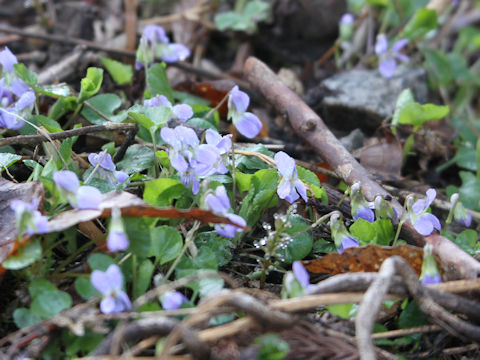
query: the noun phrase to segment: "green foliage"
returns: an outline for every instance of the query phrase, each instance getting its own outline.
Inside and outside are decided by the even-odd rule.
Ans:
[[[172,227],[168,226],[161,226],[153,229],[151,236],[152,239],[149,254],[149,256],[154,256],[157,262],[162,265],[175,259],[179,256],[183,245],[183,240],[181,235],[178,230]]]
[[[147,84],[149,90],[152,97],[156,95],[162,95],[166,96],[169,101],[173,104],[174,98],[173,91],[166,75],[165,64],[154,64],[146,70],[146,74]]]
[[[80,93],[78,99],[79,102],[85,101],[86,99],[90,98],[95,95],[99,91],[102,84],[103,78],[103,69],[93,67],[89,67],[87,70],[86,78],[85,76],[81,81],[81,86]]]
[[[386,219],[381,219],[374,221],[376,222],[371,223],[361,218],[359,218],[350,226],[349,230],[354,237],[358,239],[361,245],[375,244],[383,246],[388,246],[393,241],[394,237],[394,231],[393,226],[391,221]]]
[[[155,206],[162,207],[171,205],[174,200],[180,198],[184,194],[186,189],[184,184],[176,180],[169,178],[160,178],[152,181],[145,182],[145,189],[143,199],[148,203]]]
[[[290,351],[290,347],[288,343],[282,340],[278,334],[269,333],[258,337],[254,340],[254,343],[260,345],[260,349],[256,358],[258,360],[280,360],[285,358]]]
[[[478,240],[478,235],[477,231],[470,229],[466,229],[459,234],[454,241],[458,246],[471,255],[475,255],[479,247]]]
[[[39,237],[32,240],[26,244],[21,246],[15,254],[9,256],[2,264],[5,269],[16,270],[24,268],[32,264],[36,261],[40,259],[42,255],[42,248]]]
[[[441,119],[447,115],[450,110],[448,106],[440,106],[432,104],[421,104],[414,102],[410,102],[401,108],[398,117],[398,124],[413,125],[415,131],[417,131],[425,122],[433,120],[437,120]]]
[[[116,116],[114,113],[122,104],[120,97],[114,94],[102,94],[94,96],[88,99],[88,104],[92,107],[96,109],[96,111],[86,105],[81,112],[82,116],[91,123],[95,125],[101,125],[108,121],[121,123],[128,117],[126,111],[120,111]]]
[[[229,29],[237,31],[243,31],[252,33],[257,31],[257,24],[268,19],[270,8],[270,4],[266,1],[257,0],[247,1],[245,6],[239,11],[230,11],[217,14],[214,20],[216,26],[218,30],[223,31]]]
[[[338,304],[330,305],[326,306],[327,310],[332,314],[340,317],[343,319],[350,319],[356,315],[358,310],[358,304],[347,303],[345,304]]]
[[[126,152],[122,160],[116,164],[117,169],[125,172],[129,174],[134,174],[139,173],[153,166],[154,160],[153,161],[154,154],[152,149],[146,146],[135,144],[129,147]]]
[[[132,79],[133,75],[133,71],[132,66],[123,63],[109,58],[104,57],[100,57],[101,62],[114,81],[118,85],[122,85],[130,83]]]
[[[405,26],[399,37],[404,38],[411,40],[416,40],[425,35],[430,31],[436,29],[438,25],[437,16],[436,11],[431,9],[422,8],[419,9]]]
[[[290,264],[297,260],[301,260],[307,256],[311,252],[313,245],[313,241],[312,236],[310,231],[307,231],[310,227],[302,217],[298,215],[292,215],[290,218],[291,227],[287,229],[283,232],[288,234],[292,237],[292,241],[287,244],[287,249],[278,251],[282,254],[284,254],[284,259],[285,263]]]
[[[20,157],[22,156],[14,154],[10,153],[6,153],[2,152],[1,154],[0,152],[0,173],[4,168],[8,168],[22,158]]]

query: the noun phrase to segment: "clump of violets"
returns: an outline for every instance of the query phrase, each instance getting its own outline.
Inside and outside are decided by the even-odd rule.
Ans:
[[[98,209],[102,200],[102,194],[97,188],[90,186],[81,186],[77,176],[74,172],[67,170],[62,171],[58,171],[53,174],[53,179],[59,191],[69,202],[71,206],[77,209]]]
[[[358,240],[353,237],[346,228],[343,222],[342,218],[341,213],[335,212],[331,215],[329,223],[331,231],[331,236],[339,253],[342,254],[346,249],[359,246]]]
[[[436,216],[428,212],[430,206],[436,197],[436,193],[435,189],[428,189],[426,193],[427,196],[426,199],[420,199],[413,203],[413,197],[407,197],[407,210],[410,221],[414,227],[417,232],[424,236],[430,235],[434,230],[434,229],[441,230],[441,226],[440,222]]]
[[[190,54],[190,50],[185,45],[171,42],[164,29],[158,25],[146,25],[143,30],[136,56],[136,62],[135,66],[137,70],[145,66],[149,66],[153,62],[156,57],[167,63],[171,63],[185,60]]]
[[[221,168],[219,164],[221,160],[221,155],[217,147],[209,144],[200,144],[198,137],[193,129],[181,125],[172,129],[164,126],[161,130],[161,134],[162,138],[169,146],[168,152],[171,165],[179,174],[183,183],[187,186],[192,186],[192,193],[197,194],[200,188],[200,178],[206,177],[215,173],[224,174],[229,171],[225,167]]]
[[[281,178],[277,190],[278,197],[291,203],[295,201],[301,196],[304,201],[308,201],[305,184],[299,179],[294,159],[284,152],[280,151],[275,154],[274,160]]]
[[[246,222],[241,216],[231,213],[231,208],[230,201],[227,194],[224,186],[218,186],[213,193],[207,193],[204,199],[204,203],[206,208],[222,216],[224,216],[234,223],[240,226],[246,226]],[[242,228],[233,225],[227,224],[215,224],[214,228],[217,233],[221,236],[229,238],[234,238],[237,232],[242,231]]]
[[[31,203],[28,203],[21,200],[12,200],[10,203],[10,207],[15,213],[16,222],[16,226],[20,237],[23,234],[31,235],[36,234],[43,234],[49,232],[48,220],[46,216],[44,216],[37,210],[39,202],[37,198],[33,198]]]
[[[366,200],[361,192],[360,183],[356,182],[351,186],[350,191],[350,197],[351,213],[354,220],[361,218],[369,222],[374,222],[375,218],[375,215],[372,209],[374,205]]]
[[[114,163],[111,156],[108,152],[104,151],[105,152],[93,153],[89,154],[88,159],[91,165],[95,167],[100,163],[98,168],[97,173],[101,179],[108,181],[111,185],[119,185],[125,182],[129,178],[128,174],[122,171],[117,171]]]
[[[180,120],[181,122],[185,122],[191,118],[194,114],[193,110],[191,106],[187,104],[182,104],[172,105],[170,101],[168,100],[166,96],[162,95],[156,95],[155,97],[148,99],[144,100],[143,105],[149,107],[153,107],[164,106],[170,108],[172,112],[174,118]]]
[[[459,200],[459,193],[453,193],[450,199],[451,207],[449,216],[447,220],[448,224],[451,220],[451,213],[455,221],[461,225],[466,227],[470,227],[472,222],[472,215],[470,211],[466,209],[463,205]]]
[[[435,284],[442,282],[442,280],[438,270],[437,264],[433,255],[432,254],[433,246],[430,244],[426,244],[424,247],[424,255],[421,272],[420,279],[423,285]]]
[[[189,302],[188,298],[187,298],[181,293],[176,291],[174,292],[168,292],[164,294],[161,298],[161,302],[163,310],[173,310],[178,309],[183,305],[181,304],[185,303]]]
[[[228,100],[228,119],[230,119],[238,131],[244,136],[248,138],[254,138],[259,134],[262,128],[262,123],[256,115],[250,112],[246,112],[249,106],[250,100],[249,96],[243,91],[239,90],[238,86],[234,86],[230,92]]]
[[[93,287],[101,293],[103,298],[100,304],[100,310],[106,314],[123,312],[123,311],[132,309],[131,303],[126,293],[122,290],[123,282],[123,276],[121,270],[116,264],[111,264],[105,272],[98,270],[93,271],[90,278]]]
[[[390,48],[388,43],[388,39],[385,34],[378,34],[375,48],[375,52],[379,58],[379,71],[383,77],[388,78],[393,76],[398,65],[398,61],[406,62],[409,61],[409,57],[401,52],[404,47],[408,44],[408,39],[401,39],[395,42]]]
[[[0,63],[2,67],[2,77],[0,80],[0,127],[4,127],[9,129],[16,130],[24,126],[26,122],[22,120],[31,114],[36,98],[34,91],[20,79],[15,76],[14,71],[14,65],[18,63],[17,59],[13,53],[6,47],[0,53]]]
[[[125,232],[120,209],[114,207],[112,209],[110,226],[109,231],[107,238],[107,248],[113,252],[126,250],[129,246],[129,240]]]

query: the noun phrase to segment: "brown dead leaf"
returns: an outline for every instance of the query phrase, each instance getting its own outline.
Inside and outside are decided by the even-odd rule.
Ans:
[[[303,262],[307,270],[313,273],[321,273],[334,274],[353,272],[378,272],[384,260],[392,256],[401,256],[420,276],[423,259],[423,249],[408,245],[400,245],[393,247],[383,247],[375,245],[369,245],[365,247],[347,248],[343,254],[335,253],[330,253],[318,259]]]
[[[39,209],[40,211],[44,200],[44,188],[42,183],[38,181],[17,184],[7,180],[0,178],[0,264],[15,250],[16,244],[15,240],[17,235],[17,230],[15,224],[15,212],[10,209],[10,202],[15,199],[30,203],[36,197],[39,201]]]
[[[401,177],[401,171],[403,159],[402,146],[396,138],[392,137],[382,137],[380,138],[372,138],[370,144],[354,151],[353,155],[357,158],[363,166],[374,173],[376,173],[387,179],[394,178],[392,179],[397,179]]]
[[[152,217],[171,218],[197,220],[207,223],[220,223],[236,225],[229,220],[228,218],[216,215],[211,211],[199,209],[183,210],[172,208],[157,208],[147,204],[143,200],[132,194],[127,192],[112,192],[103,195],[103,199],[98,210],[84,210],[74,209],[66,211],[58,215],[49,222],[49,227],[51,232],[56,232],[65,230],[74,225],[101,217],[109,217],[111,214],[111,209],[115,207],[121,210],[122,216],[131,217]]]

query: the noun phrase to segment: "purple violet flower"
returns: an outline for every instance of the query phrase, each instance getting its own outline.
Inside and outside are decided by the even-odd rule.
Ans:
[[[349,25],[353,24],[354,20],[354,16],[350,13],[347,13],[343,14],[340,20],[340,24],[343,25]]]
[[[351,213],[354,220],[361,218],[369,222],[374,222],[375,218],[375,215],[371,207],[375,206],[371,203],[367,202],[362,193],[361,194],[360,183],[356,182],[351,186],[350,190],[350,194],[351,202],[350,200],[351,208]]]
[[[23,234],[24,233],[28,235],[39,234],[43,234],[49,232],[48,218],[44,216],[37,210],[38,206],[38,198],[33,198],[31,203],[27,203],[21,200],[12,200],[10,203],[10,208],[15,212],[16,220],[16,226],[19,232]]]
[[[334,241],[337,251],[341,254],[347,249],[353,247],[359,247],[359,241],[353,237],[346,228],[343,222],[342,218],[341,213],[335,212],[331,215],[329,223],[331,231],[331,236]]]
[[[189,301],[182,293],[178,292],[168,292],[163,295],[162,300],[162,308],[165,310],[174,310],[180,308],[182,304]]]
[[[0,127],[4,127],[9,129],[16,130],[22,127],[26,124],[22,119],[31,114],[36,99],[34,91],[25,91],[20,97],[14,105],[7,108],[0,107]],[[1,85],[3,85],[3,81]],[[10,97],[11,100],[11,94]]]
[[[220,156],[216,164],[214,165],[215,169],[215,173],[220,174],[226,174],[228,171],[227,167],[229,158],[228,159],[228,155],[231,150],[232,146],[231,134],[226,135],[222,137],[219,133],[211,129],[208,129],[205,134],[205,139],[207,144],[216,147]]]
[[[311,285],[310,284],[310,277],[308,272],[305,268],[301,261],[294,261],[292,265],[292,270],[294,275],[297,280],[306,291]]]
[[[129,246],[129,240],[125,232],[120,209],[115,207],[112,208],[111,219],[108,236],[107,237],[107,248],[113,252],[126,250]]]
[[[103,298],[100,304],[100,310],[106,314],[123,312],[123,311],[132,309],[131,303],[126,293],[122,290],[123,280],[123,276],[120,269],[116,264],[111,264],[105,272],[98,270],[93,271],[90,278],[92,285],[102,294]]]
[[[426,274],[422,280],[422,284],[425,285],[435,284],[443,282],[439,274],[435,274],[433,277],[427,274]]]
[[[262,128],[262,123],[256,115],[247,111],[250,100],[247,94],[239,89],[238,86],[234,86],[230,93],[228,101],[228,118],[231,119],[233,124],[242,135],[248,138],[254,138],[259,134]]]
[[[306,203],[308,201],[305,184],[302,181],[298,179],[298,175],[294,159],[281,150],[280,152],[276,153],[274,158],[278,171],[281,176],[277,191],[279,198],[284,199],[290,203],[292,203],[299,198],[299,194]]]
[[[165,106],[171,109],[174,117],[175,118],[183,122],[185,122],[191,118],[194,114],[193,110],[191,106],[187,104],[178,104],[173,106],[167,98],[166,96],[162,95],[157,95],[150,99],[144,100],[144,106],[151,107]]]
[[[5,71],[9,73],[13,73],[14,69],[14,65],[18,63],[18,61],[15,55],[11,52],[9,48],[5,46],[4,50],[0,51],[0,64],[2,65],[3,71]]]
[[[227,194],[224,186],[218,186],[215,190],[215,194],[209,193],[206,196],[204,200],[205,206],[208,209],[220,215],[228,218],[232,222],[241,226],[246,226],[246,221],[240,216],[229,212],[231,208],[230,201]],[[229,238],[234,238],[237,232],[243,231],[243,229],[239,227],[229,224],[215,224],[214,228],[217,233],[221,236]]]
[[[359,242],[355,238],[344,235],[343,235],[341,239],[341,246],[337,249],[338,253],[342,254],[346,249],[359,246]]]
[[[436,192],[435,189],[430,189],[426,191],[427,197],[426,199],[420,199],[415,202],[412,206],[407,206],[410,220],[414,227],[417,232],[424,236],[428,236],[432,233],[434,229],[441,230],[441,225],[437,217],[427,211],[431,204],[434,200],[436,196]]]
[[[102,160],[98,169],[98,174],[100,178],[105,180],[114,185],[120,185],[129,178],[128,174],[122,171],[117,171],[110,154],[107,152],[100,152],[97,154],[93,153],[89,154],[88,159],[91,165],[95,167],[100,162],[98,161]]]
[[[74,172],[66,170],[64,171],[58,171],[53,174],[53,179],[59,191],[69,202],[72,207],[79,209],[98,209],[102,200],[102,194],[97,188],[90,186],[81,186],[77,176]]]
[[[459,195],[460,194],[456,193],[451,196],[450,201],[453,208],[453,217],[455,221],[461,225],[466,227],[470,227],[472,222],[472,215],[470,211],[464,207],[462,203],[459,200]]]
[[[424,254],[420,279],[423,285],[434,284],[442,282],[442,280],[438,270],[437,264],[433,255],[432,256],[433,246],[430,244],[426,244],[424,247]]]
[[[185,45],[176,43],[171,43],[163,28],[158,25],[147,25],[144,29],[137,52],[136,62],[135,67],[137,70],[141,69],[145,65],[149,66],[154,61],[154,57],[161,58],[164,62],[169,63],[185,60],[190,54],[190,50]]]
[[[377,37],[377,41],[375,47],[375,52],[379,57],[379,70],[382,76],[389,78],[393,76],[398,65],[397,61],[405,62],[409,61],[409,57],[400,51],[408,44],[408,39],[401,39],[395,42],[389,50],[388,40],[385,34],[379,34]]]

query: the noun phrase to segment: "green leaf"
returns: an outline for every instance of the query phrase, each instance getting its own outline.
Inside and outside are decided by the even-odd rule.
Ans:
[[[81,86],[80,93],[78,99],[79,102],[82,102],[98,93],[102,84],[103,78],[103,69],[94,67],[88,67],[86,76],[81,81]]]
[[[263,169],[265,170],[260,170],[255,173],[252,179],[252,183],[257,191],[266,190],[276,190],[278,185],[279,177],[278,173],[276,169]]]
[[[266,20],[268,16],[270,6],[268,2],[258,0],[248,1],[242,12],[239,13],[231,11],[217,14],[214,20],[216,26],[218,30],[223,31],[227,29],[233,29],[231,30],[253,32],[257,30],[257,23]]]
[[[29,309],[25,308],[17,308],[13,313],[13,318],[15,325],[19,328],[21,328],[36,324],[42,321],[41,317],[37,315],[32,313]]]
[[[100,59],[105,68],[112,78],[117,85],[121,85],[126,84],[131,82],[133,75],[133,71],[132,66],[123,63],[109,58],[104,57],[100,57]]]
[[[313,245],[313,240],[310,231],[304,231],[310,228],[310,227],[302,217],[298,215],[294,215],[290,217],[290,221],[292,226],[284,231],[286,233],[291,236],[293,240],[287,244],[287,249],[278,251],[282,254],[284,254],[284,263],[290,264],[297,260],[301,260],[307,256],[311,252]]]
[[[317,175],[313,172],[309,170],[297,165],[296,167],[297,169],[299,179],[305,183],[311,186],[312,185],[317,187],[320,188],[321,186],[320,182]]]
[[[330,305],[326,306],[327,310],[332,314],[340,317],[344,319],[349,319],[355,316],[358,310],[358,305],[356,304],[348,303],[346,304],[338,304]]]
[[[234,244],[228,239],[218,235],[215,231],[205,231],[197,234],[195,241],[198,248],[206,247],[215,253],[219,266],[225,266],[231,261],[232,257],[232,248],[234,248]]]
[[[167,77],[164,64],[156,63],[147,69],[146,73],[147,85],[152,97],[156,95],[163,95],[167,97],[169,101],[173,104],[174,100],[173,91]]]
[[[460,200],[461,200],[465,207],[476,211],[480,211],[480,181],[473,173],[464,171],[460,171],[459,175],[462,181],[462,184],[459,189]]]
[[[1,265],[6,269],[12,270],[16,270],[24,268],[30,265],[41,258],[42,252],[42,248],[39,237],[20,247],[18,251],[14,255],[10,255]]]
[[[457,165],[460,167],[473,171],[477,171],[477,161],[476,150],[472,148],[468,147],[460,147],[457,151],[455,156],[454,159]]]
[[[398,325],[400,329],[404,329],[411,328],[428,324],[428,320],[426,316],[418,307],[415,301],[411,301],[404,310],[403,310],[398,319]]]
[[[37,74],[31,71],[22,63],[18,63],[14,65],[14,71],[16,76],[22,80],[29,86],[33,88],[37,87]]]
[[[357,239],[358,239],[361,245],[372,244],[376,242],[377,235],[375,227],[373,224],[361,218],[359,218],[350,226],[349,230],[352,235]]]
[[[161,207],[167,206],[171,205],[174,199],[179,199],[184,193],[186,189],[184,184],[176,180],[169,178],[161,178],[154,180],[145,182],[145,189],[143,197],[144,201],[151,205]]]
[[[478,233],[474,230],[470,229],[466,229],[459,234],[455,240],[455,243],[466,252],[470,254],[471,255],[475,255],[476,251],[476,247],[478,238]]]
[[[149,256],[155,256],[157,261],[162,265],[177,258],[181,251],[183,244],[183,240],[181,235],[178,230],[172,227],[168,226],[161,226],[153,229],[152,234],[152,240],[150,249]]]
[[[46,116],[40,115],[36,115],[33,117],[37,120],[39,125],[44,127],[51,133],[59,132],[63,131],[60,124],[56,121]]]
[[[118,169],[127,173],[132,174],[139,173],[153,166],[154,158],[154,154],[152,149],[146,146],[135,144],[128,148],[122,161],[121,161],[116,164]]]
[[[137,279],[134,294],[134,298],[137,298],[146,292],[146,291],[150,285],[152,277],[155,267],[149,259],[145,259],[139,266],[137,273]]]
[[[415,132],[422,125],[427,121],[443,119],[442,118],[449,114],[450,108],[447,106],[440,106],[432,104],[424,104],[422,105],[416,102],[412,102],[407,104],[401,109],[399,114],[398,121],[401,124],[413,125]]]
[[[410,20],[405,26],[403,30],[399,36],[401,38],[406,38],[410,40],[414,40],[418,39],[428,33],[428,32],[437,28],[438,24],[436,11],[431,9],[421,8],[416,12]]]
[[[49,291],[45,291],[38,296],[33,299],[31,306],[31,312],[43,318],[49,318],[60,313],[62,311],[71,307],[72,305],[72,300],[71,296],[67,293],[62,291],[56,290]]]
[[[208,121],[204,119],[196,117],[195,117],[188,120],[187,123],[188,124],[192,126],[204,129],[210,129],[218,131],[218,129],[215,125]]]
[[[151,226],[157,219],[152,219],[132,217],[124,217],[123,220],[125,229],[126,229],[127,236],[130,241],[130,245],[129,250],[134,254],[141,258],[145,258],[148,253],[151,246]]]
[[[38,296],[42,293],[48,291],[52,291],[57,290],[57,288],[54,284],[47,280],[43,278],[36,278],[34,279],[33,279],[28,288],[29,293],[32,298],[34,298]]]
[[[433,77],[434,83],[436,86],[449,87],[453,83],[454,79],[450,65],[449,60],[444,52],[437,50],[424,49],[425,63],[425,67],[430,77]]]
[[[396,135],[396,127],[399,123],[399,115],[401,110],[408,104],[414,102],[414,97],[412,91],[409,89],[404,89],[400,94],[397,100],[392,120],[391,125],[392,123],[394,135],[395,133]]]
[[[241,192],[248,191],[250,187],[251,181],[253,174],[245,174],[241,172],[237,169],[235,173],[236,182],[238,187]]]
[[[167,123],[171,116],[171,109],[165,106],[149,107],[144,106],[136,104],[128,110],[128,114],[140,125],[146,129],[150,132],[155,132],[158,128]]]
[[[87,262],[92,270],[97,270],[106,271],[109,266],[115,263],[114,259],[113,259],[109,256],[105,254],[99,253],[95,253],[91,255],[90,255],[87,261]]]
[[[74,287],[77,292],[84,300],[88,300],[94,297],[98,294],[97,290],[92,286],[90,279],[85,278],[81,277],[83,278],[77,278],[74,283]]]
[[[278,334],[270,333],[257,337],[254,341],[254,345],[255,344],[261,345],[257,355],[256,360],[281,360],[286,357],[290,350],[290,345],[286,341],[282,340]]]
[[[22,158],[20,155],[13,154],[9,153],[0,153],[0,172],[3,171],[4,168],[7,168]]]
[[[373,224],[376,231],[376,239],[375,244],[382,246],[388,246],[393,241],[395,234],[392,222],[387,219],[378,219]]]
[[[102,94],[94,96],[88,99],[88,103],[91,107],[95,108],[98,112],[96,112],[89,107],[88,106],[84,106],[81,112],[82,115],[86,120],[95,125],[101,125],[108,121],[102,116],[98,114],[100,113],[107,117],[110,121],[119,123],[125,120],[128,116],[126,112],[122,111],[115,115],[114,116],[114,112],[122,105],[122,101],[118,95],[112,94]]]
[[[251,156],[240,155],[236,155],[235,160],[235,164],[237,168],[241,171],[245,173],[250,173],[260,169],[270,169],[270,167],[257,157]],[[243,148],[240,149],[252,152],[258,152],[273,158],[274,154],[267,149],[262,143],[257,145],[250,146]]]

